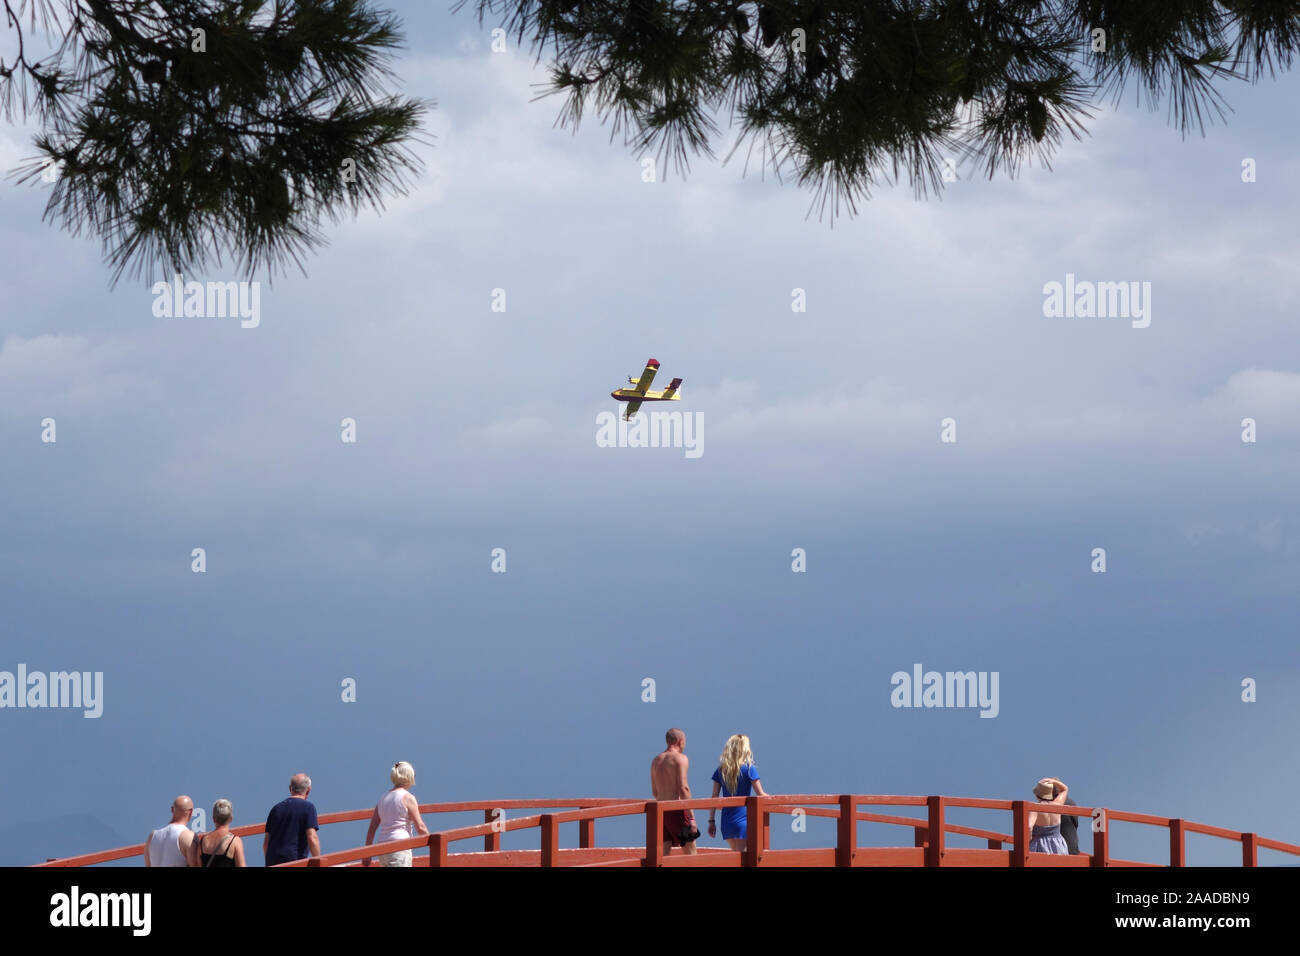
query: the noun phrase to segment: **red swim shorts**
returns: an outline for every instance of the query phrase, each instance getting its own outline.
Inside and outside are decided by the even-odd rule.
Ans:
[[[680,839],[682,831],[691,824],[686,811],[678,811],[666,811],[663,816],[663,832],[664,842],[668,842],[675,846],[684,846]]]

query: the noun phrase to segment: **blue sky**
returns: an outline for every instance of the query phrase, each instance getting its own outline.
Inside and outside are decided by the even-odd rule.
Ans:
[[[853,220],[807,217],[811,194],[716,162],[645,184],[637,157],[592,122],[575,135],[553,128],[559,101],[529,102],[541,75],[521,51],[493,54],[475,19],[403,9],[410,45],[397,66],[408,93],[437,99],[427,173],[410,196],[330,231],[331,245],[296,274],[263,285],[258,329],[227,319],[155,318],[148,281],[110,282],[97,245],[41,224],[42,188],[0,189],[0,523],[1,669],[104,671],[104,714],[0,709],[0,813],[10,823],[88,812],[134,841],[162,822],[174,794],[233,800],[237,824],[260,821],[299,769],[312,775],[321,812],[373,805],[395,759],[414,763],[420,800],[647,795],[647,766],[669,725],[685,727],[699,793],[729,733],[750,734],[768,791],[905,793],[1022,798],[1043,774],[1064,778],[1080,803],[1171,815],[1300,842],[1287,795],[1300,786],[1292,739],[1300,709],[1295,633],[1300,555],[1294,488],[1300,457],[1300,374],[1296,354],[1297,163],[1294,77],[1228,88],[1231,119],[1187,140],[1132,100],[1100,112],[1087,139],[1013,181],[961,178],[939,199],[915,202],[908,187],[880,189]],[[615,406],[607,395],[652,355],[685,380],[681,410],[703,414],[705,451],[596,447],[596,415]],[[926,669],[1000,672],[1000,713],[890,707],[892,673]],[[1070,274],[1087,280],[1151,282],[1153,321],[1043,317],[1043,285]],[[1168,848],[1164,833],[1120,827],[1113,853],[1157,861]],[[0,165],[11,168],[32,152],[22,129],[0,130]],[[1234,847],[1193,839],[1192,862],[1234,863]],[[777,846],[831,837],[813,825],[806,836],[778,831]],[[1107,573],[1089,571],[1093,547],[1107,548]],[[1006,830],[1006,817],[972,813],[970,822]],[[57,419],[57,444],[39,441],[44,417]],[[1240,441],[1242,418],[1257,419],[1258,442]],[[342,418],[357,420],[357,443],[340,442]],[[490,573],[495,547],[507,549],[508,573]],[[190,572],[194,547],[207,549],[207,573]],[[957,443],[939,442],[945,417],[957,420]],[[807,573],[791,573],[793,548],[807,550]],[[1240,181],[1244,157],[1257,160],[1258,182]],[[1258,681],[1258,701],[1241,702],[1245,677]],[[790,311],[793,288],[806,290],[807,312]],[[357,680],[357,703],[339,699],[346,677]],[[641,701],[642,678],[656,679],[657,701]],[[358,843],[326,828],[326,849]],[[490,310],[494,288],[508,293],[505,313]]]

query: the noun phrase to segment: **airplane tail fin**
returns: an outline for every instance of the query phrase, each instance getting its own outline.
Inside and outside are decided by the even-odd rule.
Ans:
[[[683,380],[679,377],[673,379],[663,393],[663,398],[666,400],[674,399],[678,397],[676,393]]]

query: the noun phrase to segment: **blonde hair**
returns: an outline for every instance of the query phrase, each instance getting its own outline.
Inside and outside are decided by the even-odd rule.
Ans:
[[[390,773],[390,779],[395,786],[405,787],[409,787],[413,785],[415,780],[415,773],[412,765],[404,761],[400,761],[394,765]]]
[[[746,764],[751,765],[755,763],[748,736],[736,734],[729,738],[719,759],[719,769],[728,789],[732,794],[736,794],[740,768]]]

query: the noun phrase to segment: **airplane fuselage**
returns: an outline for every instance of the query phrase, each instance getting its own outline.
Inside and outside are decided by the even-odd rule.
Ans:
[[[666,396],[664,391],[648,391],[643,394],[632,388],[620,388],[611,392],[611,397],[619,401],[641,401],[645,402],[654,401],[677,401],[681,399],[680,391]]]

